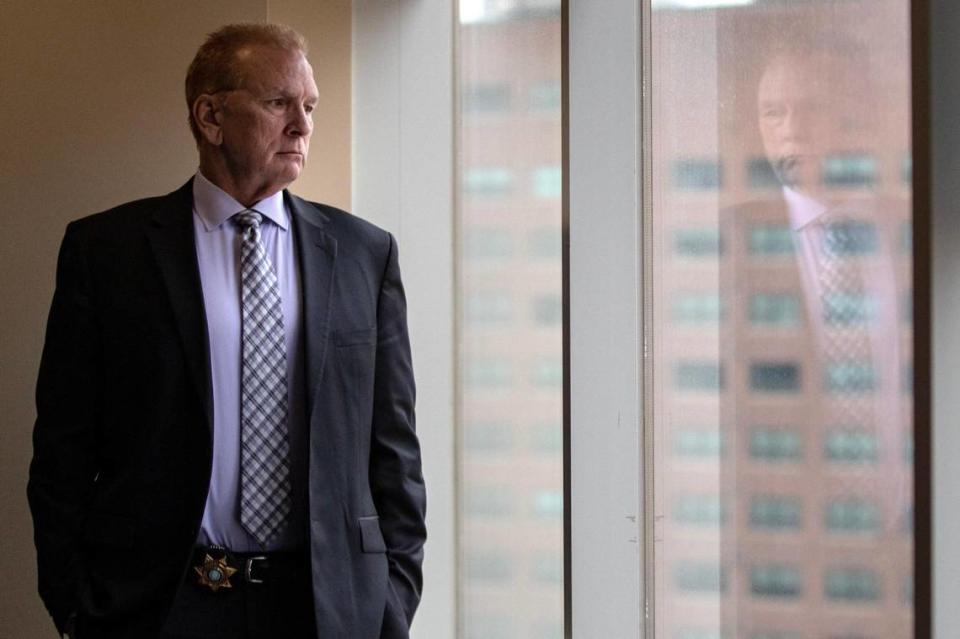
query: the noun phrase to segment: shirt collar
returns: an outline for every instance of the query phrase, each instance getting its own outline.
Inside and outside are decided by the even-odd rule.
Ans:
[[[205,228],[208,232],[216,229],[234,215],[249,208],[239,203],[231,196],[210,181],[198,170],[195,175],[193,183],[194,209],[203,222]],[[289,220],[284,204],[282,190],[256,203],[250,208],[260,213],[283,230],[288,230]]]
[[[814,199],[797,191],[785,186],[783,190],[784,197],[787,203],[789,212],[791,226],[793,230],[798,231],[802,229],[822,216],[828,210],[825,205]]]

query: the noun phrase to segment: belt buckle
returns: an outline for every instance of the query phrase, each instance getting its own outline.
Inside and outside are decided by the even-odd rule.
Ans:
[[[203,561],[200,565],[193,567],[198,576],[198,583],[202,586],[209,587],[214,593],[221,588],[232,588],[233,586],[230,581],[230,577],[235,574],[238,570],[230,565],[226,551],[221,558],[213,558],[209,553],[205,553]]]
[[[255,561],[267,561],[267,556],[255,556],[247,558],[245,562],[244,575],[245,581],[252,584],[262,584],[264,580],[255,578],[252,575],[253,566]]]

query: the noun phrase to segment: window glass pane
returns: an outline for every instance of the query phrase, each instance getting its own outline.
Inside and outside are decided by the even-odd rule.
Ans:
[[[880,526],[880,511],[877,504],[869,501],[858,499],[838,499],[829,502],[827,506],[826,521],[826,526],[828,530],[836,532],[870,532],[878,530]]]
[[[499,196],[507,194],[514,188],[514,177],[511,170],[503,167],[473,167],[464,170],[463,187],[463,192],[472,196]]]
[[[674,320],[679,323],[716,323],[720,321],[721,310],[719,297],[715,294],[688,293],[677,295],[674,301]]]
[[[508,423],[473,422],[464,424],[465,446],[471,453],[490,452],[499,452],[509,449],[513,442],[513,428]]]
[[[800,302],[797,296],[791,293],[757,293],[750,296],[749,318],[752,323],[760,325],[795,327],[800,321]]]
[[[779,565],[763,565],[753,567],[750,573],[750,592],[757,598],[775,598],[794,599],[799,597],[802,593],[802,583],[800,571],[797,567]]]
[[[802,512],[800,500],[794,497],[772,496],[753,496],[750,508],[750,525],[756,529],[797,529],[801,527]]]
[[[711,636],[727,639],[908,639],[913,636],[912,591],[905,587],[912,577],[912,315],[910,2],[899,0],[652,0],[643,45],[642,174],[644,307],[645,387],[646,431],[644,467],[653,503],[646,514],[652,531],[643,559],[653,566],[653,630],[656,638]]]
[[[536,197],[541,198],[558,198],[561,196],[562,184],[562,171],[560,166],[537,167],[533,173],[533,192]]]
[[[788,225],[760,224],[748,228],[749,253],[765,256],[786,255],[792,254],[794,250],[793,235]]]
[[[710,430],[695,428],[678,428],[676,432],[676,442],[675,447],[677,455],[681,457],[698,458],[718,458],[722,451],[722,443],[719,430],[714,429]]]
[[[825,596],[829,599],[846,602],[867,602],[880,600],[880,582],[877,574],[872,570],[860,568],[832,568],[827,570],[825,580]]]
[[[563,576],[562,385],[563,381],[561,223],[562,190],[560,1],[460,0],[455,65],[458,86],[457,147],[457,297],[459,316],[457,355],[459,435],[457,492],[458,568],[458,639],[561,639],[563,635]]]
[[[678,522],[697,525],[718,525],[721,521],[723,516],[720,499],[715,495],[682,495],[677,498],[675,517]]]
[[[504,112],[510,108],[510,86],[504,82],[494,84],[480,84],[464,87],[462,94],[462,108],[465,113],[489,113]]]
[[[557,80],[549,80],[542,82],[536,83],[531,86],[529,90],[528,102],[530,110],[542,112],[559,112],[561,105],[561,83]]]
[[[676,188],[687,190],[714,190],[719,188],[721,179],[721,169],[718,161],[707,159],[682,159],[677,161],[674,166],[674,184]]]
[[[692,229],[680,229],[676,231],[675,237],[676,254],[684,256],[699,257],[719,255],[721,248],[721,242],[718,228],[694,228]]]
[[[787,362],[763,362],[750,364],[750,389],[756,393],[798,392],[800,388],[800,369],[798,364]]]
[[[828,431],[825,442],[825,453],[828,460],[841,462],[862,463],[872,463],[878,460],[878,447],[876,434],[870,430],[837,428]]]
[[[779,462],[784,461],[799,461],[803,456],[801,434],[795,429],[758,427],[751,430],[750,437],[750,455],[753,459],[758,460]]]

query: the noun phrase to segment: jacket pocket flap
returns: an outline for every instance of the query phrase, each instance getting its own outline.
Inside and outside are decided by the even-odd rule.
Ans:
[[[136,543],[136,531],[137,527],[135,519],[100,511],[90,511],[86,517],[83,527],[83,537],[85,542],[94,545],[107,545],[126,548],[132,548]]]
[[[377,332],[376,326],[370,328],[344,331],[338,330],[332,331],[332,339],[337,346],[368,345],[376,344]]]
[[[364,553],[375,553],[386,552],[386,547],[379,524],[379,516],[370,516],[368,517],[361,517],[358,519],[361,535],[361,546]]]

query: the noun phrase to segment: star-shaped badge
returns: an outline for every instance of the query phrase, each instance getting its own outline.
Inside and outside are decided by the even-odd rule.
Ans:
[[[199,578],[198,582],[200,585],[209,587],[211,590],[216,591],[220,588],[233,588],[229,578],[238,570],[229,566],[225,556],[219,559],[215,559],[208,554],[205,554],[204,561],[201,566],[195,566],[194,569]]]

